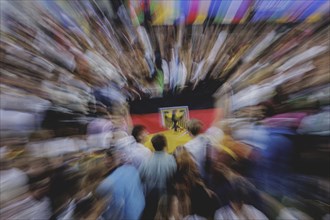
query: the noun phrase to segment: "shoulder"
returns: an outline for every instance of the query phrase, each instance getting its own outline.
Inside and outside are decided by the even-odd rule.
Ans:
[[[224,136],[224,132],[219,128],[214,126],[209,128],[208,128],[204,134],[207,139],[209,139],[213,145],[218,143],[222,140]]]
[[[212,135],[223,135],[224,133],[219,127],[213,126],[211,127],[209,127],[205,132],[205,134]]]
[[[165,160],[167,164],[169,167],[173,167],[176,168],[176,161],[173,155],[166,153],[165,156],[166,160]]]
[[[121,179],[122,178],[125,176],[128,176],[133,178],[135,176],[138,174],[138,170],[133,165],[127,164],[125,164],[123,165],[116,170],[118,172],[116,173],[113,174],[116,175],[118,173],[118,177],[119,175]]]
[[[243,207],[244,211],[249,214],[250,217],[252,218],[264,220],[268,219],[264,214],[253,206],[251,205],[244,204]]]
[[[188,149],[197,145],[199,145],[203,142],[204,136],[205,135],[201,134],[197,136],[192,139],[184,145],[187,149]]]
[[[166,158],[171,161],[174,161],[175,163],[175,159],[173,155],[166,153]]]
[[[147,153],[151,153],[151,150],[144,145],[140,143],[137,143],[137,148],[142,151]]]
[[[215,214],[214,219],[228,219],[228,217],[232,217],[231,212],[232,212],[229,206],[225,206],[221,208],[216,211]]]

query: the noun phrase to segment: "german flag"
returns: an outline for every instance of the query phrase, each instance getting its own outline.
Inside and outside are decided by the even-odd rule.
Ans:
[[[214,102],[212,94],[192,93],[190,93],[175,95],[170,95],[160,98],[147,99],[136,100],[130,103],[130,111],[132,119],[134,125],[139,124],[144,125],[151,134],[162,133],[167,137],[168,143],[168,151],[172,152],[178,145],[182,145],[191,139],[185,129],[187,120],[194,118],[200,120],[204,126],[204,130],[211,126],[214,121],[219,115],[221,111],[214,107]],[[147,142],[146,146],[151,147],[151,144]]]

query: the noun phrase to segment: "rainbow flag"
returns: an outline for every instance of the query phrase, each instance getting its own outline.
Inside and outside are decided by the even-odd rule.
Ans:
[[[263,21],[280,23],[299,22],[306,20],[312,22],[317,20],[325,14],[329,13],[329,0],[308,0],[304,1],[290,0],[204,0],[129,0],[129,9],[134,26],[142,23],[145,17],[145,13],[147,12],[151,14],[153,25],[172,25],[182,21],[183,19],[186,24],[201,24],[205,23],[212,24],[233,24],[244,23],[249,14],[250,10],[254,12],[252,19],[252,22],[258,22]]]

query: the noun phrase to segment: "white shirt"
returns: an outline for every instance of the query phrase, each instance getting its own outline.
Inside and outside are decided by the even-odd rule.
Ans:
[[[252,206],[250,205],[244,204],[241,209],[239,213],[234,212],[230,206],[226,206],[217,210],[214,217],[215,220],[236,220],[249,219],[268,220],[268,218],[261,212]]]
[[[131,151],[132,155],[131,156],[132,164],[138,169],[143,162],[149,159],[149,158],[152,154],[150,150],[142,144],[137,142],[135,147],[132,147]]]
[[[143,145],[139,143],[137,143],[133,136],[127,136],[118,140],[116,144],[117,146],[121,151],[123,153],[127,163],[129,163],[136,167],[138,169],[142,163],[143,162],[148,159],[151,155],[152,154],[150,150]]]
[[[205,161],[206,155],[206,151],[208,143],[208,139],[203,135],[199,135],[193,139],[187,143],[186,142],[185,146],[188,152],[192,155],[193,159],[197,166],[200,172],[202,173]]]
[[[184,145],[185,146],[187,150],[192,156],[202,176],[203,176],[204,172],[204,166],[207,152],[207,148],[208,144],[215,146],[219,143],[222,138],[223,138],[224,134],[221,129],[215,127],[211,127],[203,134],[201,134],[196,137]]]

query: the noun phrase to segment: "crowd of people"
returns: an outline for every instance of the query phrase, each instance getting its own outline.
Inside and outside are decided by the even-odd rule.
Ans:
[[[329,23],[329,1],[306,1],[301,7],[292,0],[282,4],[264,1],[209,1],[153,1],[84,1],[19,1],[1,0],[0,14],[1,24],[0,52],[1,56],[0,97],[0,219],[59,219],[95,219],[104,220],[157,219],[329,219],[329,136],[330,132]],[[133,125],[128,102],[165,97],[176,99],[178,94],[186,93],[197,99],[206,90],[206,96],[213,94],[215,105],[223,112],[210,127],[204,128],[202,122],[196,119],[178,121],[174,111],[168,118],[174,133],[185,131],[192,139],[179,146],[167,146],[172,140],[160,133],[149,134],[147,122]],[[186,16],[185,8],[198,9],[194,16]],[[242,14],[235,18],[235,9]],[[169,154],[168,147],[175,150]],[[290,6],[287,12],[283,5]],[[143,111],[151,106],[145,105]]]
[[[29,195],[24,199],[19,199],[4,207],[1,212],[1,216],[6,219],[78,219],[82,217],[87,219],[99,217],[105,219],[182,219],[183,217],[192,218],[200,217],[209,218],[213,217],[215,212],[220,206],[220,201],[217,195],[206,186],[200,172],[203,168],[202,163],[190,153],[191,149],[180,145],[172,156],[166,152],[167,142],[165,137],[160,134],[154,135],[151,140],[155,151],[152,152],[141,144],[148,134],[144,126],[136,125],[132,131],[132,137],[123,132],[114,143],[102,152],[104,160],[89,166],[87,170],[69,165],[70,161],[65,158],[54,158],[50,160],[42,158],[30,162],[28,170],[22,170],[18,167],[7,169],[8,175],[2,172],[8,168],[8,164],[2,164],[1,177],[11,179],[17,184],[2,187],[4,194],[19,194],[18,188],[28,187]],[[192,127],[191,131],[195,134],[200,128]],[[205,151],[206,146],[195,146],[202,148],[197,150]],[[217,218],[221,218],[221,214],[217,213]],[[7,190],[11,188],[11,193]]]
[[[186,129],[192,139],[182,146],[177,146],[172,154],[167,153],[167,138],[161,133],[151,135],[152,150],[144,146],[149,134],[146,127],[142,125],[131,126],[122,122],[127,121],[126,116],[119,120],[118,116],[110,115],[104,109],[97,115],[102,115],[89,123],[87,140],[92,139],[97,135],[99,143],[104,144],[89,154],[81,150],[75,153],[69,152],[54,156],[34,157],[29,146],[21,147],[26,152],[12,160],[1,160],[1,219],[56,219],[60,220],[75,219],[130,219],[252,219],[311,219],[309,215],[300,210],[286,207],[278,199],[278,194],[274,194],[266,187],[269,182],[275,187],[288,187],[285,183],[279,182],[281,170],[276,173],[269,173],[269,167],[260,165],[260,161],[271,163],[282,158],[282,156],[273,159],[264,157],[261,153],[246,144],[234,140],[231,136],[231,130],[226,121],[218,122],[203,132],[203,123],[196,119],[192,119],[187,122]]]

